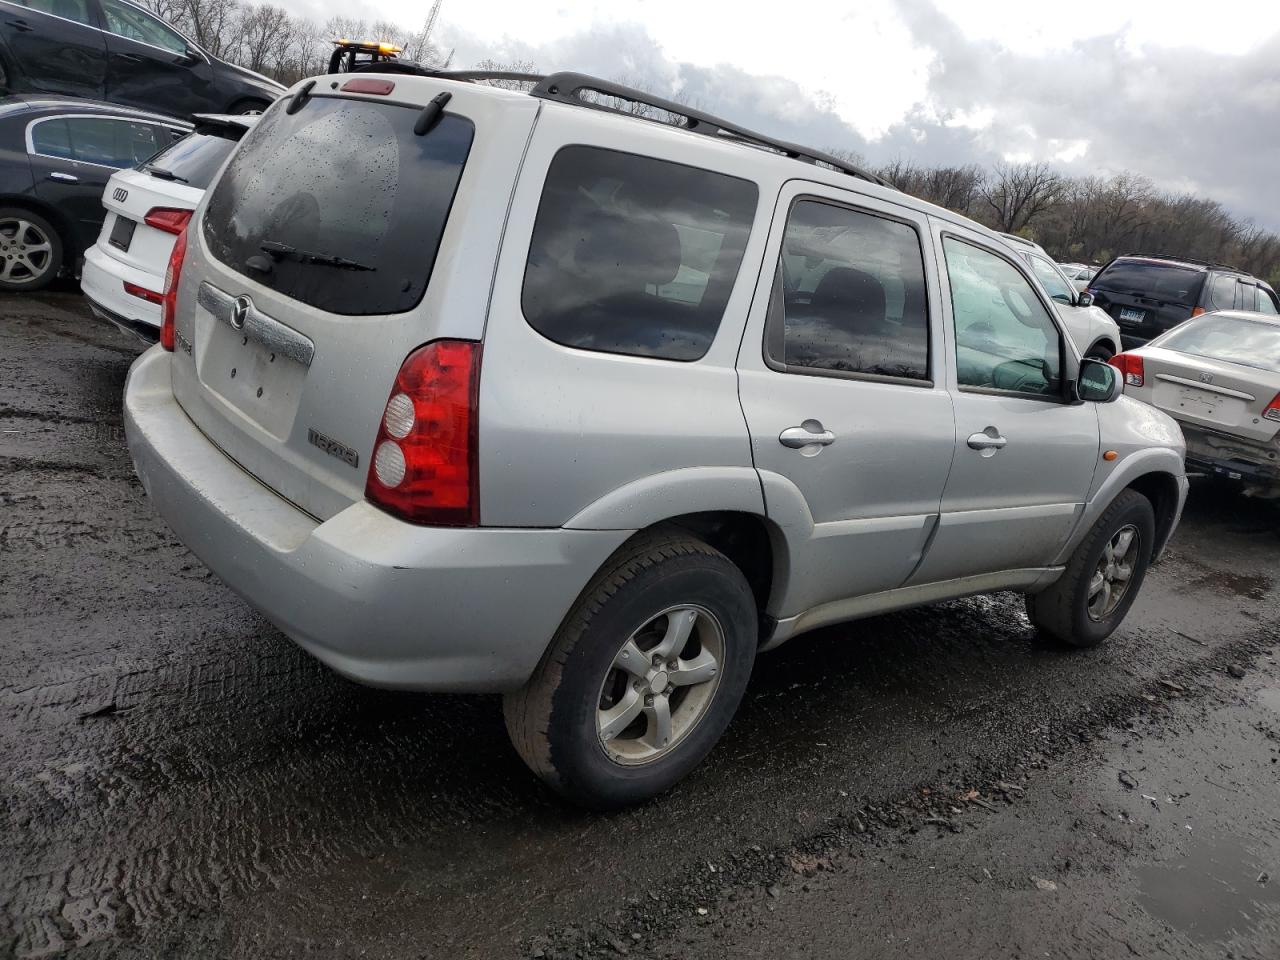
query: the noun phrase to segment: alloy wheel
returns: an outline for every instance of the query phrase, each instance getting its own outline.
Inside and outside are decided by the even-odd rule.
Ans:
[[[1127,593],[1134,571],[1134,562],[1139,553],[1140,533],[1134,524],[1125,524],[1111,537],[1103,551],[1090,581],[1088,595],[1088,612],[1091,619],[1097,622],[1106,619],[1117,609]]]
[[[44,276],[52,267],[53,245],[51,240],[39,226],[19,217],[7,217],[0,220],[0,283],[19,285],[33,282]]]
[[[720,623],[707,609],[694,605],[679,605],[660,612],[635,631],[618,650],[602,683],[596,714],[597,735],[610,758],[622,764],[649,763],[667,754],[696,727],[708,710],[719,685],[725,653],[725,635]]]

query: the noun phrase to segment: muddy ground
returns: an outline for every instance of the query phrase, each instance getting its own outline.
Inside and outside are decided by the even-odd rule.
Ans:
[[[1120,632],[1100,650],[1069,655],[1038,645],[1014,595],[970,599],[814,633],[760,659],[739,718],[706,764],[669,796],[625,814],[587,815],[559,804],[524,769],[507,743],[496,698],[435,697],[366,690],[323,669],[241,603],[174,539],[149,508],[121,441],[120,393],[136,344],[88,318],[81,299],[66,292],[0,302],[0,956],[149,957],[946,957],[1280,957],[1280,697],[1277,509],[1196,482],[1180,532]]]

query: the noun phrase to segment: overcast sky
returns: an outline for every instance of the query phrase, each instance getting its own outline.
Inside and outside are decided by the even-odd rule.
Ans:
[[[489,0],[444,0],[439,38],[454,50],[456,67],[487,57],[532,60],[541,71],[568,69],[639,81],[662,93],[678,90],[702,107],[777,136],[816,146],[855,149],[874,163],[900,157],[930,164],[1044,159],[1070,174],[1139,172],[1164,187],[1198,191],[1269,227],[1280,228],[1280,2],[1276,0],[1216,0],[1210,5],[1182,0],[949,0],[860,0],[854,3],[759,4],[713,0]],[[300,0],[321,13],[358,13],[414,24],[426,6],[425,0]]]

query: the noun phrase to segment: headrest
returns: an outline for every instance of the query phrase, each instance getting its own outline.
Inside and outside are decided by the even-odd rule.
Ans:
[[[576,221],[574,262],[581,271],[600,279],[613,278],[613,285],[637,289],[647,284],[664,285],[675,279],[681,264],[680,234],[671,223],[654,220],[632,220],[613,214],[598,211]]]
[[[828,271],[818,284],[812,296],[811,305],[816,308],[843,308],[864,317],[868,316],[884,319],[886,311],[886,296],[883,286],[873,275],[857,269],[848,267],[837,267]]]

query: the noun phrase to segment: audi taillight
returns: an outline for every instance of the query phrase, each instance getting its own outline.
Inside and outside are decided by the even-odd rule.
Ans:
[[[123,288],[126,294],[137,297],[153,304],[163,304],[163,294],[126,281],[123,284]]]
[[[189,221],[192,215],[191,210],[158,207],[150,210],[144,217],[144,221],[147,225],[171,234],[180,234]]]
[[[173,351],[175,338],[175,320],[178,289],[187,247],[187,234],[185,225],[177,235],[170,257],[166,272],[161,302],[162,310],[162,322],[160,332],[159,341],[164,350]]]
[[[1263,413],[1263,418],[1273,421],[1280,421],[1280,394],[1277,394],[1266,407]]]
[[[411,523],[427,525],[471,526],[478,525],[478,393],[481,345],[470,341],[438,340],[419,347],[405,359],[395,380],[379,426],[366,483],[366,497],[371,503]]]
[[[1144,365],[1143,358],[1137,354],[1121,353],[1112,357],[1108,362],[1120,371],[1126,385],[1140,387],[1144,385]]]

